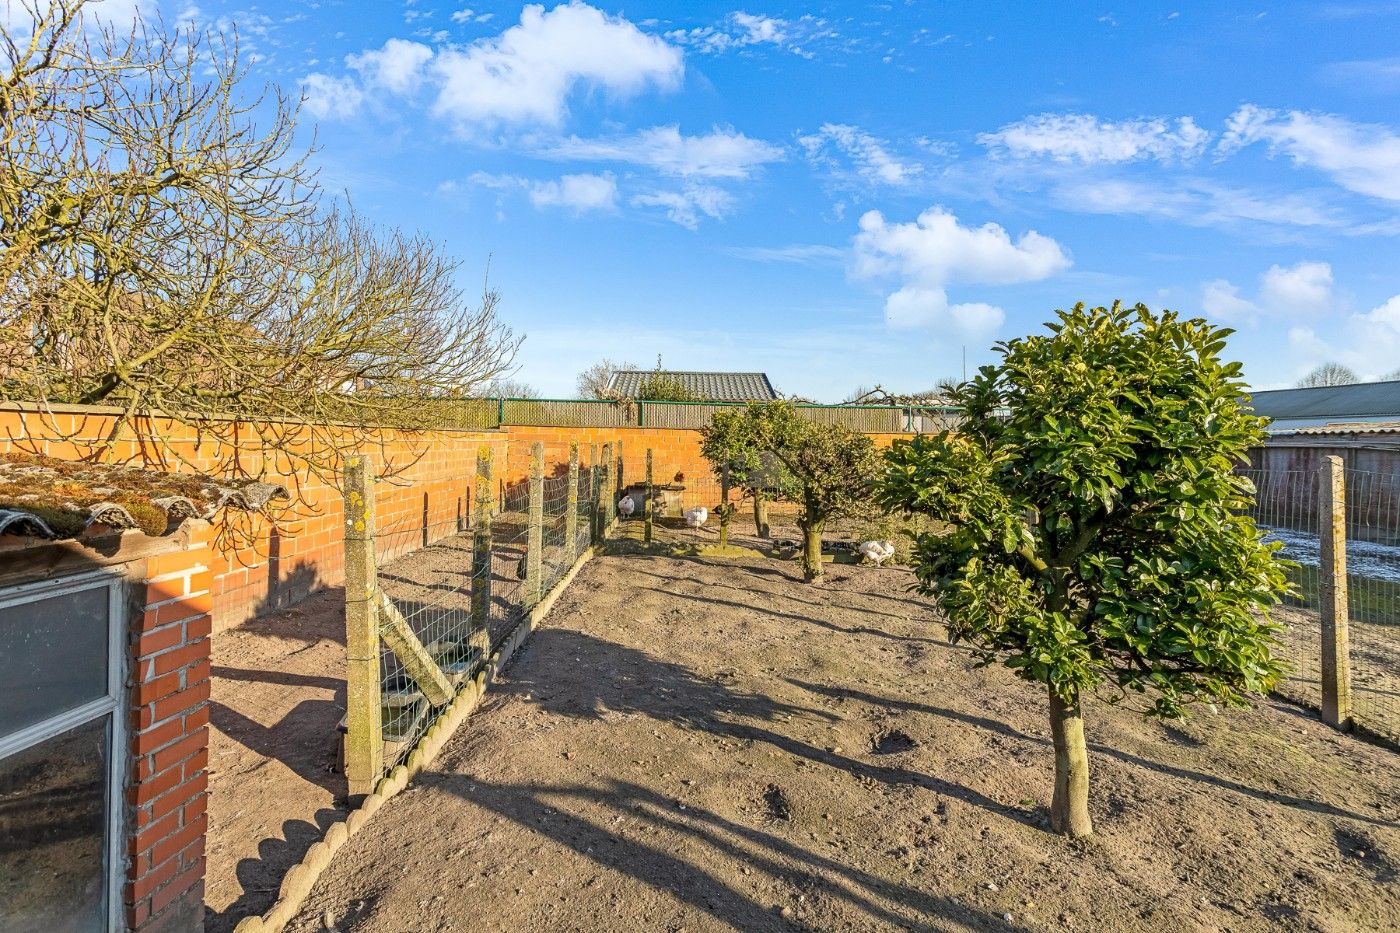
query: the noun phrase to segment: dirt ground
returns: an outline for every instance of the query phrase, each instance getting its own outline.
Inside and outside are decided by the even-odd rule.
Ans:
[[[794,930],[1394,930],[1400,910],[1400,775],[1396,753],[1331,732],[1311,714],[1283,703],[1165,726],[1096,702],[1088,708],[1095,838],[1073,845],[1044,828],[1053,771],[1042,695],[1001,668],[975,669],[965,651],[949,646],[903,570],[835,565],[820,589],[800,584],[795,563],[628,555],[591,561],[490,694],[432,765],[339,852],[290,930],[299,931]]]
[[[213,638],[212,652],[209,821],[206,856],[206,933],[227,933],[246,915],[270,909],[286,871],[300,860],[330,824],[347,818],[345,779],[338,769],[339,735],[337,727],[345,711],[344,594],[340,587],[324,589],[294,606],[244,623]],[[442,608],[432,613],[436,625],[465,620],[468,600],[461,587],[470,574],[470,538],[457,535],[385,564],[380,573],[380,584],[404,612],[427,604]],[[499,637],[510,623],[510,602],[518,598],[518,548],[506,541],[496,548],[492,635]]]

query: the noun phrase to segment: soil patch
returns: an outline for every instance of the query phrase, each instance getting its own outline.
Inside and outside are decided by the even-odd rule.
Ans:
[[[1391,930],[1400,911],[1394,866],[1400,863],[1400,784],[1395,753],[1333,732],[1306,711],[1272,700],[1251,711],[1199,715],[1168,729],[1127,709],[1088,704],[1094,840],[1072,845],[1045,829],[1053,766],[1043,693],[949,645],[905,571],[835,564],[822,587],[803,586],[793,562],[640,555],[602,557],[588,564],[479,709],[430,767],[339,852],[290,930],[392,931],[717,930]]]

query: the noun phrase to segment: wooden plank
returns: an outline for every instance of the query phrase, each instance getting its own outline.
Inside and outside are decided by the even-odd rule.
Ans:
[[[454,693],[453,686],[436,662],[428,653],[404,617],[383,591],[376,588],[377,604],[381,620],[381,634],[384,642],[395,655],[432,706],[441,708],[451,701]]]

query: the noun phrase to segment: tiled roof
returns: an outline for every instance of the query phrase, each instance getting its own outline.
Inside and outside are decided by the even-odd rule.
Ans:
[[[677,381],[701,401],[762,401],[773,400],[779,397],[766,375],[761,372],[724,372],[624,370],[616,373],[611,384],[614,393],[623,398],[636,398],[645,379],[651,376],[660,375]]]
[[[52,539],[75,537],[95,523],[118,529],[139,529],[149,535],[162,535],[174,529],[186,517],[208,518],[224,507],[257,512],[271,501],[291,498],[285,486],[247,479],[215,480],[205,476],[156,472],[127,466],[69,461],[14,452],[0,454],[0,532]]]
[[[1255,413],[1276,420],[1303,419],[1323,419],[1339,421],[1351,419],[1369,419],[1388,416],[1400,419],[1400,380],[1337,386],[1260,391],[1252,393],[1252,403]]]

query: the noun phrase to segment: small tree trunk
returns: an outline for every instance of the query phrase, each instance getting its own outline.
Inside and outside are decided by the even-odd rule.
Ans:
[[[810,583],[819,581],[823,574],[822,553],[822,534],[824,522],[807,520],[802,523],[802,529],[804,533],[803,569],[805,581]]]
[[[753,502],[755,526],[759,537],[766,540],[770,537],[768,514],[768,503],[762,492],[755,492]]]
[[[1092,825],[1088,809],[1089,771],[1082,716],[1078,696],[1068,703],[1059,698],[1052,687],[1049,691],[1049,714],[1055,754],[1055,787],[1051,810],[1051,827],[1054,832],[1077,838],[1092,835]]]

